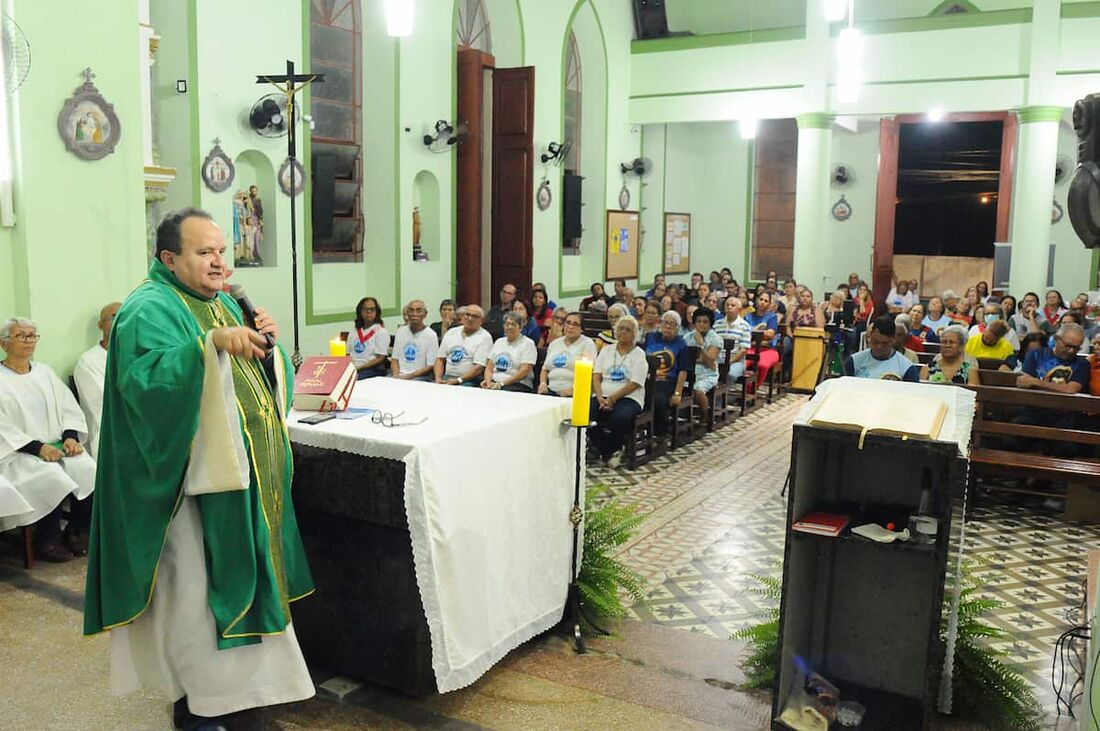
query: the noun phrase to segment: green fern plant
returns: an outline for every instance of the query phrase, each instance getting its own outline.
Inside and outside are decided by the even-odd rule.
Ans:
[[[614,554],[631,539],[644,518],[634,505],[624,505],[611,499],[599,507],[595,506],[597,496],[604,488],[598,484],[586,490],[583,553],[581,567],[577,581],[582,601],[588,610],[601,619],[621,617],[627,615],[623,600],[624,594],[638,604],[646,604],[646,582],[640,574],[614,558]]]
[[[973,561],[964,562],[960,595],[953,681],[953,717],[982,723],[993,729],[1011,729],[1015,731],[1034,731],[1040,728],[1042,712],[1034,693],[1016,665],[1006,661],[1007,652],[991,647],[989,643],[1007,637],[1005,632],[982,620],[987,613],[1004,606],[1002,601],[976,596],[980,586],[973,575]],[[732,634],[732,638],[747,641],[749,650],[740,663],[746,677],[745,689],[770,689],[774,687],[780,661],[778,600],[781,596],[781,580],[775,577],[748,574],[759,585],[748,588],[754,593],[774,601],[776,605],[761,612],[765,621],[742,629]],[[945,642],[947,619],[945,615],[940,629]]]
[[[1005,605],[999,600],[975,596],[980,587],[973,574],[973,561],[968,561],[963,564],[958,616],[958,623],[952,691],[952,714],[958,718],[982,722],[990,728],[1032,731],[1040,728],[1042,712],[1033,690],[1020,672],[1019,666],[1006,660],[1007,652],[991,647],[990,642],[1007,638],[1004,631],[983,621],[983,615]],[[941,630],[945,636],[947,619],[945,615]]]
[[[745,640],[748,645],[748,653],[742,661],[741,665],[746,677],[745,689],[771,689],[774,685],[779,665],[779,601],[781,597],[781,581],[779,577],[754,574],[747,577],[757,582],[760,586],[749,586],[749,591],[774,602],[774,606],[769,607],[760,613],[766,620],[761,623],[743,628],[731,634],[732,639]]]

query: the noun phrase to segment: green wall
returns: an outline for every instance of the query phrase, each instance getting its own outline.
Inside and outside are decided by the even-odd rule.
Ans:
[[[13,309],[37,322],[43,334],[36,356],[62,373],[68,372],[81,352],[96,342],[98,311],[107,302],[125,297],[142,279],[146,266],[144,227],[143,150],[140,103],[138,0],[118,0],[104,4],[60,4],[18,0],[13,3],[13,15],[28,37],[36,62],[17,96],[17,145],[18,169],[15,183],[16,227],[0,235],[0,262],[11,257],[13,286],[0,300],[8,313]],[[121,121],[122,137],[114,153],[99,161],[83,161],[66,151],[55,127],[62,104],[82,82],[80,71],[89,65],[97,76],[94,81]]]

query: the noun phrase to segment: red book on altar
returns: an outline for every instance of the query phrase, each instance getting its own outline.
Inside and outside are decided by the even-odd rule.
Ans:
[[[822,512],[808,514],[792,525],[792,530],[800,532],[829,537],[838,537],[850,521],[850,517],[845,515]]]
[[[315,356],[306,358],[295,377],[293,392],[293,407],[298,410],[327,412],[346,409],[357,379],[357,373],[350,357]]]

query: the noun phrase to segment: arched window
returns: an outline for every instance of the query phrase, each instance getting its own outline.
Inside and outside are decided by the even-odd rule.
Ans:
[[[457,41],[459,48],[468,48],[478,50],[488,54],[492,53],[489,19],[481,0],[460,0],[458,8],[459,16],[457,26]]]
[[[361,108],[362,100],[360,4],[358,0],[310,0],[310,72],[325,74],[325,83],[310,85],[310,112],[313,117],[313,128],[310,133],[311,149],[313,258],[317,261],[362,261],[363,223],[360,196],[362,185]]]
[[[572,198],[570,193],[574,188],[579,191],[581,183],[580,177],[582,114],[582,74],[581,61],[575,34],[570,30],[568,40],[564,84],[564,109],[563,130],[564,142],[569,145],[564,164],[566,179],[566,199]],[[563,230],[563,253],[579,254],[581,239],[579,235],[575,237],[565,232],[570,228],[566,226]],[[569,176],[578,176],[572,180]],[[564,201],[568,207],[570,202]]]

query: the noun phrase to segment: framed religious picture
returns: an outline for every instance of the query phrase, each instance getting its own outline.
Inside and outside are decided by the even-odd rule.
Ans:
[[[235,168],[232,162],[220,146],[220,140],[215,138],[213,147],[203,162],[201,169],[201,175],[204,183],[211,191],[219,193],[228,189],[234,181],[235,175]]]
[[[278,175],[279,186],[284,193],[289,196],[296,196],[304,191],[305,184],[305,171],[303,166],[299,160],[294,159],[294,188],[292,193],[291,188],[291,159],[288,157],[281,166]]]
[[[552,194],[550,188],[548,179],[543,179],[538,188],[536,194],[536,199],[539,210],[544,211],[550,207],[552,200]]]
[[[68,150],[83,160],[98,160],[113,152],[121,136],[121,125],[112,105],[106,101],[92,82],[95,77],[90,68],[85,68],[83,72],[84,82],[64,104],[57,120],[58,130]]]

